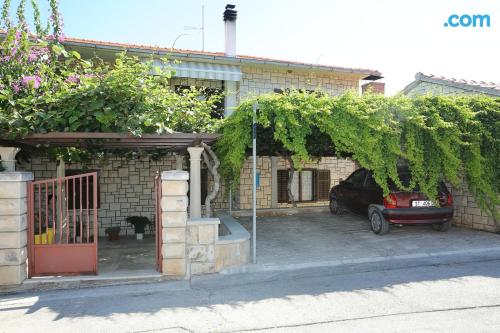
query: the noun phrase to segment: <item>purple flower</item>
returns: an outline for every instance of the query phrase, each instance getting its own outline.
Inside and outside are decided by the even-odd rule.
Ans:
[[[22,79],[21,84],[26,87],[31,87],[35,89],[37,89],[40,85],[42,81],[41,77],[37,75],[33,75],[35,76],[24,76]]]
[[[80,81],[80,79],[78,75],[73,75],[69,76],[66,80],[66,82],[73,83],[79,83]]]
[[[17,94],[18,92],[19,94],[20,88],[19,84],[15,83],[12,83],[11,88],[12,86],[12,90]]]

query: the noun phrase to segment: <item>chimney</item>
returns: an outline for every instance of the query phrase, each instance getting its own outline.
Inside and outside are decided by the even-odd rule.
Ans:
[[[236,57],[236,25],[237,11],[234,9],[236,5],[227,4],[224,11],[223,15],[223,19],[225,23],[225,51],[224,49],[225,56],[232,57]]]
[[[373,93],[374,94],[380,94],[384,95],[385,93],[385,83],[381,82],[370,82],[363,85],[362,86],[362,93],[363,95],[369,92]]]

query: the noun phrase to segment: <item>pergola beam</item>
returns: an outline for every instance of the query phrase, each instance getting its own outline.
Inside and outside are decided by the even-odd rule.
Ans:
[[[221,135],[217,134],[193,133],[144,134],[136,137],[126,133],[80,132],[53,132],[51,133],[36,133],[14,141],[19,145],[62,147],[92,147],[104,149],[130,149],[134,148],[149,149],[161,149],[178,150],[185,149],[190,146],[195,142],[204,141],[207,145],[212,143]]]

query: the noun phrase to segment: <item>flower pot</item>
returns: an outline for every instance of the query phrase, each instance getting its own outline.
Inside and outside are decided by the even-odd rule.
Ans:
[[[109,227],[111,228],[106,228],[106,230],[105,231],[108,236],[108,240],[111,241],[115,241],[119,240],[120,227]]]
[[[142,240],[143,239],[143,235],[145,234],[141,233],[136,233],[136,239],[138,240]]]

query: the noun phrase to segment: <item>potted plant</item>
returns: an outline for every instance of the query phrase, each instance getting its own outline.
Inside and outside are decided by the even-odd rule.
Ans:
[[[126,218],[126,221],[134,226],[137,241],[138,240],[142,240],[144,235],[145,229],[146,226],[151,224],[151,222],[147,217],[141,216],[130,216]]]
[[[108,236],[108,240],[111,241],[115,241],[119,240],[119,235],[121,228],[118,226],[114,226],[116,227],[109,227],[105,229],[105,232]]]

